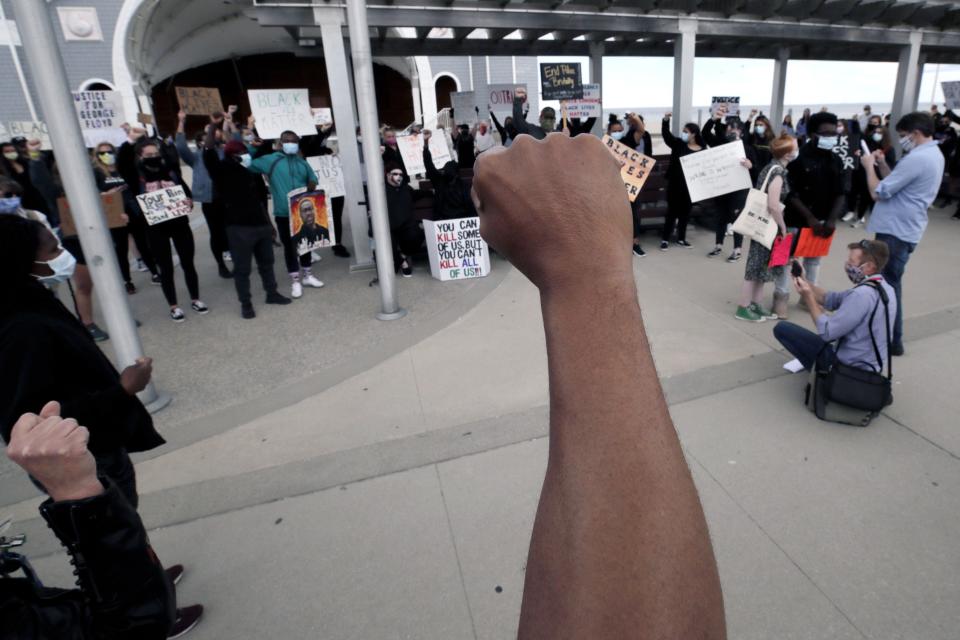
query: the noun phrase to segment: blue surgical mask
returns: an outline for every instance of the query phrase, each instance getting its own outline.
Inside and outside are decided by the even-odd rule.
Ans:
[[[837,146],[838,142],[838,136],[818,136],[817,144],[818,148],[824,150],[831,151]]]
[[[680,133],[680,138],[684,143],[688,143],[690,140],[690,135],[688,132],[684,131]]]
[[[296,155],[299,151],[299,144],[296,142],[287,142],[282,144],[282,149],[284,154],[291,155]]]
[[[244,135],[243,136],[243,140],[248,143],[254,142],[255,138],[253,134],[246,134]]]
[[[244,168],[250,167],[252,163],[252,156],[248,153],[244,153],[239,156],[241,164]]]
[[[618,141],[622,140],[626,132],[622,131],[616,131],[609,134],[611,138],[617,141]]]
[[[21,208],[21,198],[18,196],[12,196],[14,197],[0,198],[0,214],[10,214],[15,213]]]
[[[756,125],[755,130],[756,134],[761,135],[761,136],[765,134],[766,130],[766,126],[761,124],[760,125]]]
[[[72,254],[61,247],[61,253],[53,259],[48,261],[34,261],[38,264],[46,264],[54,273],[48,276],[34,276],[41,282],[47,285],[52,285],[64,282],[70,278],[74,273],[77,262],[75,257]]]

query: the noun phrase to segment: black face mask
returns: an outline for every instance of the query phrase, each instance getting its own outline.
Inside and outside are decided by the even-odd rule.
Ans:
[[[147,172],[154,173],[160,173],[164,168],[164,162],[162,157],[146,157],[141,159],[140,163],[142,168]]]

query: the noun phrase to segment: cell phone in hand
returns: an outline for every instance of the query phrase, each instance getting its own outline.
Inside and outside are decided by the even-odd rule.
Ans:
[[[791,273],[793,277],[803,277],[803,269],[799,262],[793,260],[791,268]]]

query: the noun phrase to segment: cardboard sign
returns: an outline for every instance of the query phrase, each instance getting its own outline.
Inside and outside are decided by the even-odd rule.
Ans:
[[[307,89],[271,89],[267,90],[247,90],[252,112],[256,120],[256,129],[261,138],[265,140],[279,138],[283,131],[290,130],[301,136],[316,135],[317,131],[309,102]]]
[[[319,181],[318,184],[319,189],[323,190],[329,198],[340,197],[345,196],[345,188],[344,177],[340,159],[337,155],[323,155],[306,158],[307,162],[317,175]]]
[[[125,227],[127,223],[122,219],[125,214],[122,192],[101,193],[100,197],[108,228],[118,228]],[[65,197],[59,197],[57,202],[60,219],[60,228],[63,237],[77,236],[76,226],[69,203]]]
[[[602,140],[610,153],[621,163],[621,174],[630,202],[634,202],[639,194],[651,171],[656,162],[654,158],[645,155],[613,139],[609,135],[605,135]]]
[[[828,255],[830,250],[835,233],[826,238],[815,235],[812,228],[801,228],[797,245],[793,256],[800,258],[811,258],[824,257]]]
[[[583,98],[583,86],[581,76],[581,63],[540,63],[541,92],[543,100],[570,100]]]
[[[52,147],[47,126],[45,122],[29,121],[12,121],[8,123],[8,131],[10,138],[17,137],[21,137],[25,138],[29,141],[35,139],[41,141],[41,149],[51,151]]]
[[[138,203],[147,221],[148,225],[152,226],[179,217],[189,215],[193,210],[193,201],[187,197],[182,186],[177,186],[163,188],[137,196]]]
[[[450,94],[454,115],[455,124],[466,124],[472,126],[477,123],[477,115],[475,110],[477,106],[475,92],[472,91],[468,92],[454,92]]]
[[[456,219],[439,221],[423,220],[432,277],[445,281],[484,277],[490,274],[490,262],[488,245],[480,235],[480,225],[478,217]]]
[[[315,126],[324,126],[333,124],[332,111],[330,108],[311,108],[311,113],[312,111]]]
[[[732,142],[681,157],[680,161],[692,203],[722,195],[751,188],[752,183],[749,171],[739,162],[746,157],[742,140]]]
[[[223,112],[224,110],[219,88],[203,87],[184,87],[176,86],[175,90],[180,107],[187,115],[209,115],[215,112]]]
[[[527,88],[525,84],[498,84],[496,85],[488,85],[487,90],[487,103],[493,112],[498,114],[503,113],[512,114],[514,97],[514,93],[517,88],[522,88],[525,92]],[[526,103],[528,98],[525,94],[524,103]]]
[[[321,189],[309,191],[305,186],[288,192],[290,235],[299,255],[304,255],[320,248],[329,247],[336,243],[334,226],[330,217],[326,194]]]
[[[423,159],[423,139],[421,135],[397,136],[397,145],[402,157],[408,175],[412,176],[425,174],[426,170]],[[442,169],[443,165],[452,160],[453,158],[444,136],[440,136],[440,132],[434,132],[429,141],[429,147],[434,165],[438,170]]]
[[[583,98],[579,100],[571,100],[566,102],[567,118],[572,119],[577,118],[583,120],[590,118],[602,118],[601,88],[599,84],[583,84]]]
[[[740,113],[740,96],[724,97],[716,97],[712,97],[710,111],[711,115],[715,114],[719,108],[726,107],[727,111],[727,117],[739,117]]]
[[[960,81],[941,82],[942,91],[944,95],[945,103],[950,110],[960,108]]]
[[[137,113],[137,122],[144,125],[154,125],[154,119],[152,115],[143,113]]]
[[[73,92],[74,104],[86,146],[91,149],[103,142],[109,142],[115,146],[119,146],[127,141],[127,135],[120,126],[124,123],[122,94],[118,91],[83,91]]]

